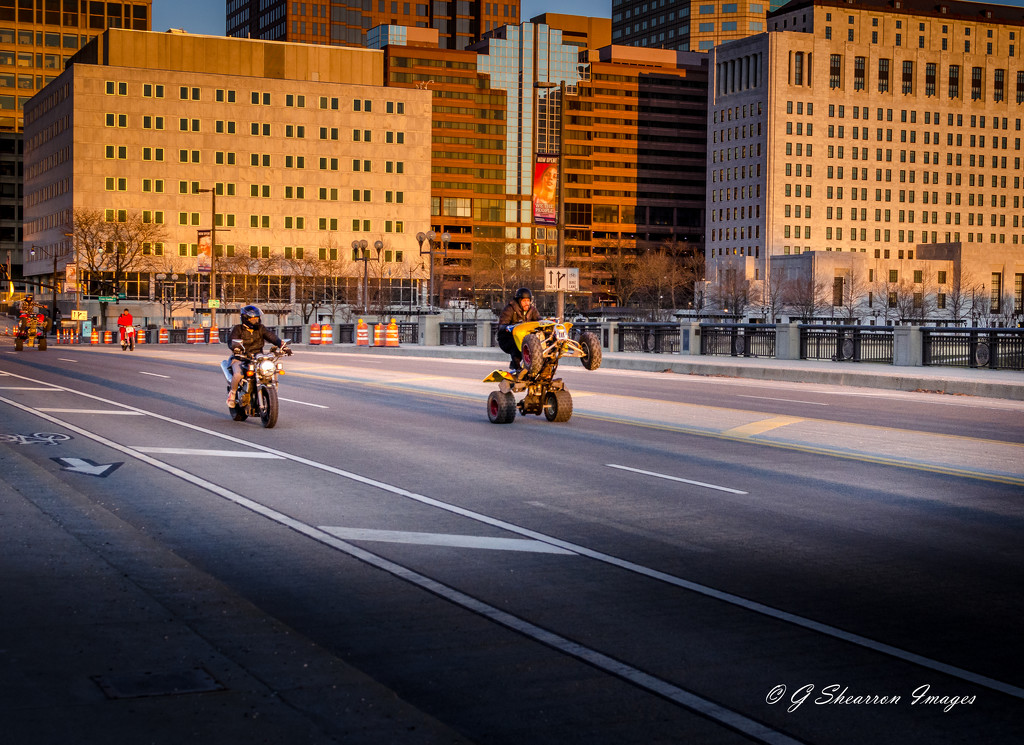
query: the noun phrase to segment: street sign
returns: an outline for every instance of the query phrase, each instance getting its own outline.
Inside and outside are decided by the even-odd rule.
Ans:
[[[71,321],[83,321],[87,320],[88,316],[86,310],[71,310]]]
[[[545,274],[545,291],[558,291],[579,292],[579,268],[555,267],[547,267]]]
[[[115,296],[106,296],[100,295],[102,296],[98,296],[98,301],[101,302],[111,302],[115,300]]]
[[[212,299],[208,300],[208,307],[211,308],[219,308],[220,306],[220,300],[218,299]]]
[[[117,300],[122,300],[126,299],[126,293],[122,292],[118,292],[116,296]]]

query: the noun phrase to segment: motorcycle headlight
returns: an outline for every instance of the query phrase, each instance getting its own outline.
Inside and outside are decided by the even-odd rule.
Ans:
[[[276,366],[273,360],[266,359],[260,361],[257,366],[257,369],[260,374],[264,376],[272,376],[276,370]]]

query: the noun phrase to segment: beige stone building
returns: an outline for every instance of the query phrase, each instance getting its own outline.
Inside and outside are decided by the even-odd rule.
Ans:
[[[1021,280],[1024,269],[1024,227],[1021,223],[1024,66],[1021,56],[1024,8],[959,2],[946,3],[812,0],[790,3],[768,17],[768,33],[724,44],[713,51],[707,163],[709,188],[706,253],[710,281],[721,275],[726,264],[750,280],[762,282],[776,258],[812,252],[861,254],[888,278],[893,270],[902,279],[899,262],[954,260],[957,271],[908,268],[911,276],[970,277],[972,286],[984,287],[991,309],[1006,313],[1007,297],[1021,311]],[[950,295],[949,284],[932,293]]]
[[[357,303],[366,269],[389,287],[394,302],[414,284],[411,270],[420,260],[416,234],[430,225],[430,92],[383,87],[383,55],[379,51],[214,37],[110,29],[86,46],[52,84],[32,99],[25,108],[25,243],[35,251],[25,262],[25,275],[47,275],[75,262],[74,223],[81,211],[101,211],[106,221],[120,222],[137,213],[146,224],[164,225],[165,237],[147,248],[146,259],[117,279],[129,298],[152,299],[161,289],[153,279],[159,273],[194,278],[197,293],[211,289],[200,260],[200,231],[209,231],[216,205],[215,294],[226,310],[257,299],[293,300],[295,274],[340,277]],[[367,240],[372,262],[352,261],[353,240]],[[93,275],[92,282],[115,278]]]

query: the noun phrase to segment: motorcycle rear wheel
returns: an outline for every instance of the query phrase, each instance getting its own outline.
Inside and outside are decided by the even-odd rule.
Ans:
[[[564,390],[551,391],[546,394],[543,408],[544,414],[548,421],[557,422],[566,422],[571,418],[573,410],[572,398],[569,392]]]
[[[276,389],[268,386],[260,386],[256,393],[259,412],[262,424],[264,428],[273,428],[276,424],[278,416],[278,397]]]

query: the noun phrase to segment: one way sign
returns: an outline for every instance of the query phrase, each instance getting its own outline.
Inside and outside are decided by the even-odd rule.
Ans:
[[[84,459],[64,457],[53,458],[51,459],[61,465],[62,470],[89,475],[101,477],[105,477],[112,473],[123,464],[119,462],[108,464],[98,464],[90,460]]]
[[[579,292],[579,268],[555,267],[547,267],[545,274],[545,291],[558,291]]]

